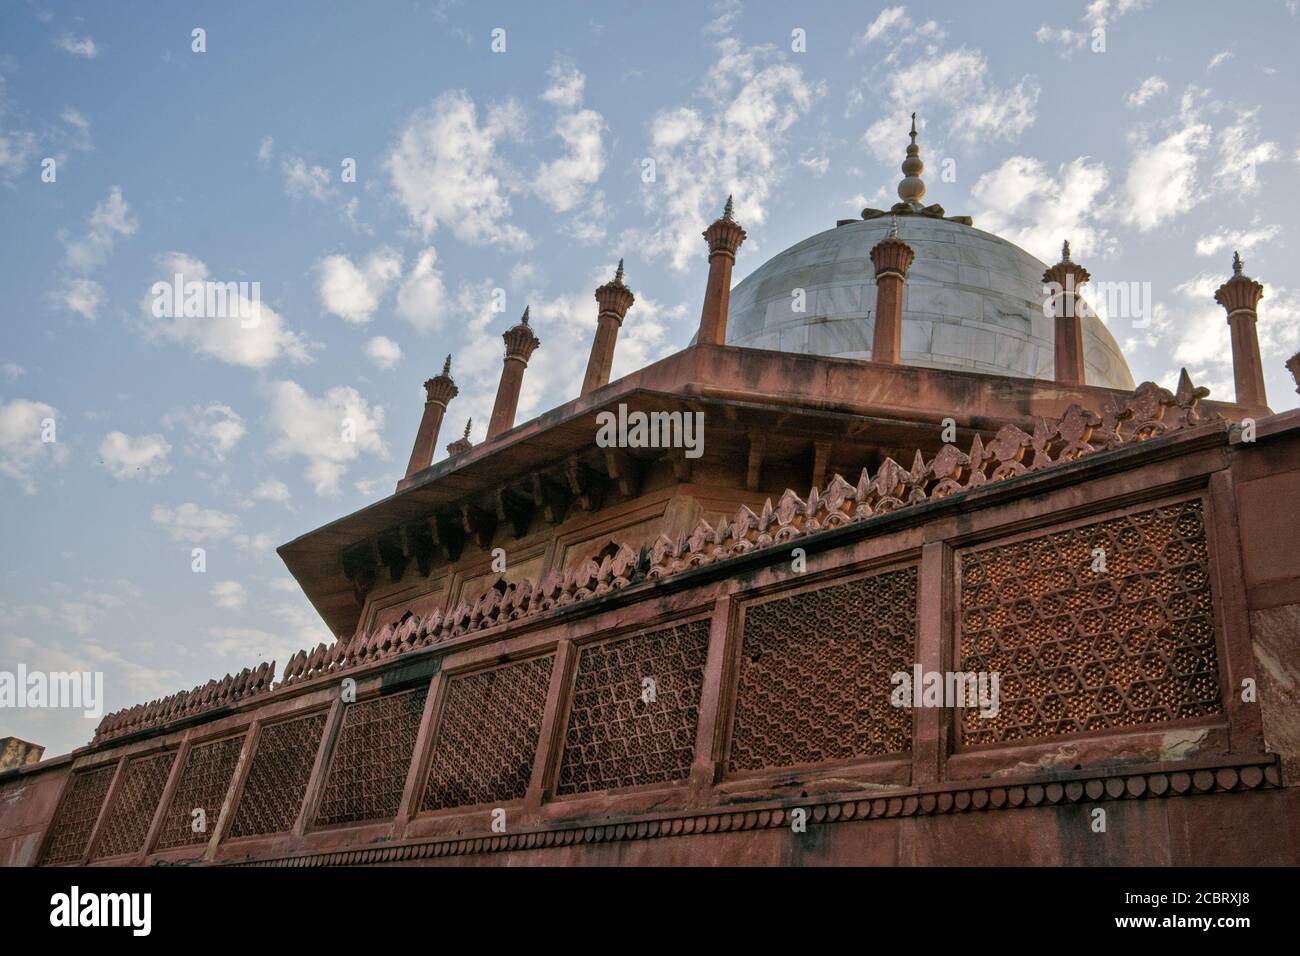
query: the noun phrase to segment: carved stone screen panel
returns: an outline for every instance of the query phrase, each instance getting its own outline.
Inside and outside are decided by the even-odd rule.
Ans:
[[[701,689],[709,642],[709,620],[699,620],[582,647],[579,655],[557,791],[561,795],[675,781],[688,776],[693,759]]]
[[[892,674],[913,671],[917,633],[917,568],[911,566],[762,602],[745,608],[728,766],[732,773],[905,753],[910,750],[912,710],[891,705]]]
[[[1000,674],[1000,707],[996,717],[981,718],[975,710],[962,711],[961,741],[968,746],[1166,722],[1221,713],[1213,602],[1202,501],[1193,499],[1094,522],[1062,531],[964,553],[960,558],[962,670]]]
[[[189,752],[174,794],[163,821],[156,849],[206,844],[210,839],[235,770],[244,740],[243,734],[235,737],[194,746]],[[200,809],[204,812],[200,816],[194,812]]]
[[[77,862],[85,854],[86,845],[103,804],[115,772],[116,762],[92,770],[76,772],[68,785],[69,791],[58,809],[42,859],[42,864],[49,865]]]
[[[519,800],[525,796],[534,763],[554,660],[550,655],[449,678],[445,685],[446,698],[421,809],[426,810]]]
[[[268,725],[260,731],[252,763],[239,800],[230,832],[230,838],[285,832],[291,829],[298,816],[326,722],[326,712],[322,711],[311,715]]]
[[[175,750],[131,759],[126,766],[122,782],[116,792],[92,854],[95,859],[140,851],[143,847],[176,756]]]
[[[427,686],[347,705],[315,824],[321,826],[388,819],[394,817],[399,807],[427,694]]]

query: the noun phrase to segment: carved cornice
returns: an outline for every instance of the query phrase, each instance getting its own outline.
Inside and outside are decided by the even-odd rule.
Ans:
[[[789,828],[791,811],[798,808],[808,810],[807,824],[815,826],[848,822],[1119,801],[1273,789],[1282,786],[1276,756],[1263,760],[1147,772],[1074,774],[1067,778],[1017,783],[956,783],[936,788],[912,789],[849,799],[814,799],[773,806],[659,817],[597,826],[577,826],[489,836],[395,844],[231,863],[236,866],[269,867],[308,867],[383,863],[680,836]]]

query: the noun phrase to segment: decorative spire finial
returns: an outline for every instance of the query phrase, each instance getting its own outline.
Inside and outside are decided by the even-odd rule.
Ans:
[[[906,157],[901,166],[904,177],[898,187],[898,194],[903,203],[912,207],[914,211],[921,208],[920,200],[925,196],[926,188],[920,176],[924,169],[924,164],[919,155],[919,147],[917,143],[916,114],[913,112],[911,129],[909,135],[911,141],[906,150]]]
[[[1069,242],[1068,239],[1063,241],[1062,254],[1062,262],[1071,262]]]
[[[472,418],[468,418],[464,431],[463,438],[468,441],[472,425]]]
[[[614,282],[617,283],[622,284],[624,279],[624,260],[620,257],[616,271]]]
[[[887,237],[893,239],[898,239],[898,223],[896,214],[891,214],[891,227]]]
[[[1233,276],[1241,276],[1243,273],[1243,262],[1238,252],[1234,250],[1233,263]]]
[[[723,218],[726,220],[734,220],[733,198],[731,194],[729,194],[724,209]]]
[[[443,376],[450,376],[452,355],[448,354],[445,360],[442,372]]]
[[[526,306],[521,319],[521,323],[526,326],[529,325],[530,310],[530,306],[526,305]]]

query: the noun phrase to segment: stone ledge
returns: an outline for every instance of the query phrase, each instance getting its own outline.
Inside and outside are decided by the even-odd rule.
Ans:
[[[851,821],[961,813],[973,810],[995,810],[1133,799],[1152,799],[1203,794],[1281,788],[1281,780],[1276,756],[1266,755],[1255,759],[1106,775],[1088,771],[1047,781],[974,786],[967,785],[912,789],[874,797],[726,810],[594,826],[568,827],[511,834],[366,847],[249,861],[234,861],[223,865],[250,867],[309,867],[403,862],[426,859],[679,836],[785,828],[792,808],[808,809],[808,823],[816,825]]]

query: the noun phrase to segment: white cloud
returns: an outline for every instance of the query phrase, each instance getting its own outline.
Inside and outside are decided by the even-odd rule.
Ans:
[[[269,616],[281,622],[290,629],[290,634],[285,639],[293,641],[297,646],[293,648],[293,652],[300,648],[309,648],[323,642],[328,644],[334,639],[315,610],[300,596],[296,603],[281,602],[268,606],[267,611]]]
[[[241,610],[247,605],[247,592],[241,583],[232,580],[215,583],[209,591],[216,606],[229,610]]]
[[[819,178],[825,175],[829,168],[830,160],[828,156],[824,155],[817,155],[814,151],[809,150],[799,157],[799,164],[810,171],[813,175]]]
[[[981,228],[1014,242],[1044,261],[1053,263],[1058,258],[1062,241],[1068,239],[1077,257],[1109,253],[1114,241],[1104,227],[1109,217],[1101,199],[1105,194],[1109,179],[1105,165],[1088,157],[1079,157],[1058,167],[1053,176],[1037,158],[1013,156],[978,180],[970,192],[976,204],[973,216]]]
[[[353,324],[365,324],[371,320],[389,286],[401,275],[402,257],[390,248],[384,247],[372,252],[358,267],[346,255],[336,254],[322,258],[316,264],[318,279],[317,290],[324,310]]]
[[[1256,224],[1246,229],[1240,230],[1227,229],[1201,236],[1196,242],[1196,254],[1202,256],[1209,256],[1230,250],[1248,253],[1260,244],[1272,240],[1282,233],[1281,227],[1275,224],[1265,225]]]
[[[111,254],[118,237],[129,237],[137,231],[139,223],[124,198],[120,186],[113,186],[105,199],[97,203],[89,219],[87,232],[78,239],[65,242],[67,264],[75,270],[84,273],[104,265]]]
[[[89,218],[86,233],[75,239],[64,239],[66,268],[83,277],[65,276],[60,288],[48,294],[51,301],[81,315],[93,322],[104,299],[104,289],[100,283],[83,276],[105,266],[112,253],[119,237],[131,237],[138,229],[139,223],[125,199],[119,186],[113,186],[106,198],[97,203]]]
[[[10,186],[22,174],[31,158],[36,153],[38,141],[35,133],[20,127],[13,108],[9,105],[5,77],[0,74],[0,182]]]
[[[1207,70],[1213,70],[1232,57],[1234,52],[1226,50],[1213,55],[1207,66]]]
[[[57,438],[58,413],[55,408],[45,403],[21,399],[13,399],[0,405],[0,474],[10,477],[28,494],[35,494],[37,486],[37,473],[45,466],[62,464],[67,458],[66,446],[57,441],[47,442],[41,441],[48,421],[53,421],[56,427],[53,435]]]
[[[104,466],[118,481],[139,478],[153,480],[168,473],[171,469],[167,459],[172,447],[161,434],[150,434],[133,437],[119,431],[112,431],[106,435],[99,445],[99,459]]]
[[[308,197],[320,201],[326,200],[334,192],[330,172],[319,165],[308,165],[303,158],[296,156],[286,156],[282,162],[285,192],[292,198],[297,199]]]
[[[879,88],[890,107],[865,132],[861,140],[879,160],[892,163],[900,161],[912,112],[920,112],[923,128],[943,114],[948,114],[947,128],[957,140],[969,144],[1000,140],[1014,141],[1035,122],[1040,89],[1036,79],[1026,74],[1011,87],[999,87],[990,80],[988,62],[980,51],[963,48],[944,51],[928,45],[910,65],[890,65]]]
[[[277,479],[263,479],[256,485],[252,492],[253,499],[287,506],[291,498],[290,490],[284,482]]]
[[[1191,211],[1213,195],[1233,197],[1256,192],[1259,188],[1258,165],[1277,160],[1281,152],[1276,143],[1260,140],[1258,109],[1244,109],[1216,100],[1205,104],[1208,92],[1191,85],[1180,98],[1177,114],[1157,124],[1139,126],[1130,136],[1134,153],[1124,185],[1125,202],[1121,209],[1128,222],[1146,233]],[[1233,120],[1217,131],[1207,114],[1226,113]],[[1217,144],[1217,163],[1212,151]]]
[[[1157,142],[1149,142],[1143,133],[1138,133],[1135,151],[1141,161],[1131,164],[1123,189],[1127,200],[1123,208],[1126,220],[1143,232],[1149,231],[1191,209],[1206,197],[1197,173],[1198,161],[1211,142],[1211,127],[1199,120],[1184,98],[1182,121],[1176,129]]]
[[[93,150],[93,143],[90,131],[91,123],[85,115],[71,107],[66,107],[60,114],[61,121],[69,128],[65,133],[67,144],[81,152],[88,152]]]
[[[297,362],[309,362],[308,344],[304,336],[289,329],[284,319],[264,301],[254,302],[242,295],[238,297],[238,306],[228,318],[175,315],[154,316],[153,294],[146,294],[142,302],[146,333],[187,345],[197,354],[214,358],[231,365],[260,369],[282,359]],[[209,281],[209,269],[205,263],[182,252],[170,252],[157,258],[158,281],[171,286],[175,275],[180,275],[182,283]],[[249,320],[239,316],[253,316]]]
[[[565,144],[565,153],[558,159],[541,165],[534,179],[533,186],[538,196],[552,209],[562,213],[572,211],[584,201],[588,188],[598,180],[604,169],[606,160],[602,137],[606,124],[600,113],[589,109],[580,109],[585,79],[572,63],[558,59],[548,72],[552,82],[541,98],[561,109],[552,133]]]
[[[396,313],[422,334],[439,330],[442,326],[450,304],[446,287],[441,274],[436,268],[437,254],[433,247],[428,247],[421,252],[411,270],[403,280],[396,296]]]
[[[1255,194],[1260,188],[1258,166],[1281,159],[1281,150],[1275,142],[1261,141],[1258,117],[1259,109],[1234,111],[1235,122],[1219,130],[1216,137],[1218,149],[1217,167],[1214,174],[1214,186],[1226,195]]]
[[[243,418],[229,406],[220,402],[212,401],[205,404],[195,405],[184,411],[164,416],[163,424],[169,427],[183,426],[194,441],[187,449],[190,453],[209,461],[221,463],[247,433]]]
[[[271,135],[265,135],[260,142],[257,154],[257,158],[258,162],[264,165],[269,163],[273,153],[274,139]]]
[[[712,5],[711,12],[716,16],[713,20],[708,22],[702,30],[707,34],[725,34],[731,31],[743,11],[741,0],[717,0]]]
[[[60,288],[50,293],[50,300],[80,315],[88,321],[92,321],[96,318],[98,311],[104,300],[105,292],[101,283],[90,279],[72,277],[65,279]]]
[[[807,81],[801,69],[783,58],[770,46],[745,48],[729,37],[716,44],[713,64],[700,87],[707,101],[702,105],[661,110],[650,119],[648,155],[656,161],[656,182],[642,184],[642,203],[652,223],[649,229],[635,235],[646,258],[667,258],[673,269],[683,272],[702,263],[706,252],[699,232],[721,213],[727,193],[734,193],[737,217],[751,233],[767,219],[767,203],[788,170],[787,153],[796,146],[790,131],[825,91],[825,84]]]
[[[64,628],[74,634],[83,635],[90,633],[104,620],[108,611],[123,607],[125,603],[122,598],[116,595],[102,592],[87,592],[75,600],[60,600],[60,617]]]
[[[319,496],[339,494],[341,480],[350,466],[364,454],[387,458],[387,450],[382,438],[385,416],[384,406],[369,404],[356,389],[344,386],[331,387],[323,396],[313,396],[294,381],[275,381],[266,386],[269,399],[267,424],[275,438],[271,453],[278,457],[300,456],[308,461],[304,474]]]
[[[7,382],[14,382],[26,372],[22,366],[12,362],[5,362],[0,367],[0,373]]]
[[[234,544],[241,552],[249,552],[259,558],[265,558],[273,552],[275,547],[275,538],[270,532],[260,532],[252,535],[242,533],[236,534],[231,538]]]
[[[1053,28],[1043,24],[1036,33],[1038,42],[1058,45],[1062,55],[1068,58],[1077,50],[1092,42],[1104,39],[1108,28],[1128,13],[1141,9],[1148,5],[1149,0],[1090,0],[1082,18],[1084,29]]]
[[[155,505],[151,512],[151,520],[163,528],[174,541],[197,544],[228,538],[236,531],[240,523],[237,516],[212,509],[204,509],[192,502],[187,502],[173,509],[163,505]]]
[[[206,629],[210,639],[206,641],[207,649],[222,659],[242,662],[242,666],[250,666],[250,662],[275,662],[282,667],[299,648],[299,643],[295,638],[250,627],[232,627],[214,626]]]
[[[540,96],[543,100],[565,111],[574,111],[582,104],[585,86],[585,77],[572,62],[561,59],[555,62],[547,72],[552,82]]]
[[[390,369],[399,363],[403,356],[400,346],[391,339],[384,336],[376,336],[367,343],[365,350],[366,356],[380,369]]]
[[[98,49],[95,42],[91,36],[78,37],[71,33],[64,33],[54,42],[57,47],[72,55],[87,59],[94,59],[98,54]]]
[[[426,240],[442,225],[465,243],[520,249],[531,244],[526,232],[509,222],[512,209],[505,192],[513,179],[498,150],[503,142],[520,138],[524,127],[522,108],[512,101],[488,108],[481,124],[477,105],[465,91],[448,91],[410,117],[385,161],[396,199]]]
[[[879,39],[895,28],[900,29],[911,23],[904,6],[886,7],[868,27],[860,39],[862,45],[869,44]]]
[[[1156,96],[1168,91],[1168,83],[1159,76],[1154,75],[1145,79],[1134,92],[1130,93],[1126,96],[1126,102],[1130,107],[1139,108]]]

